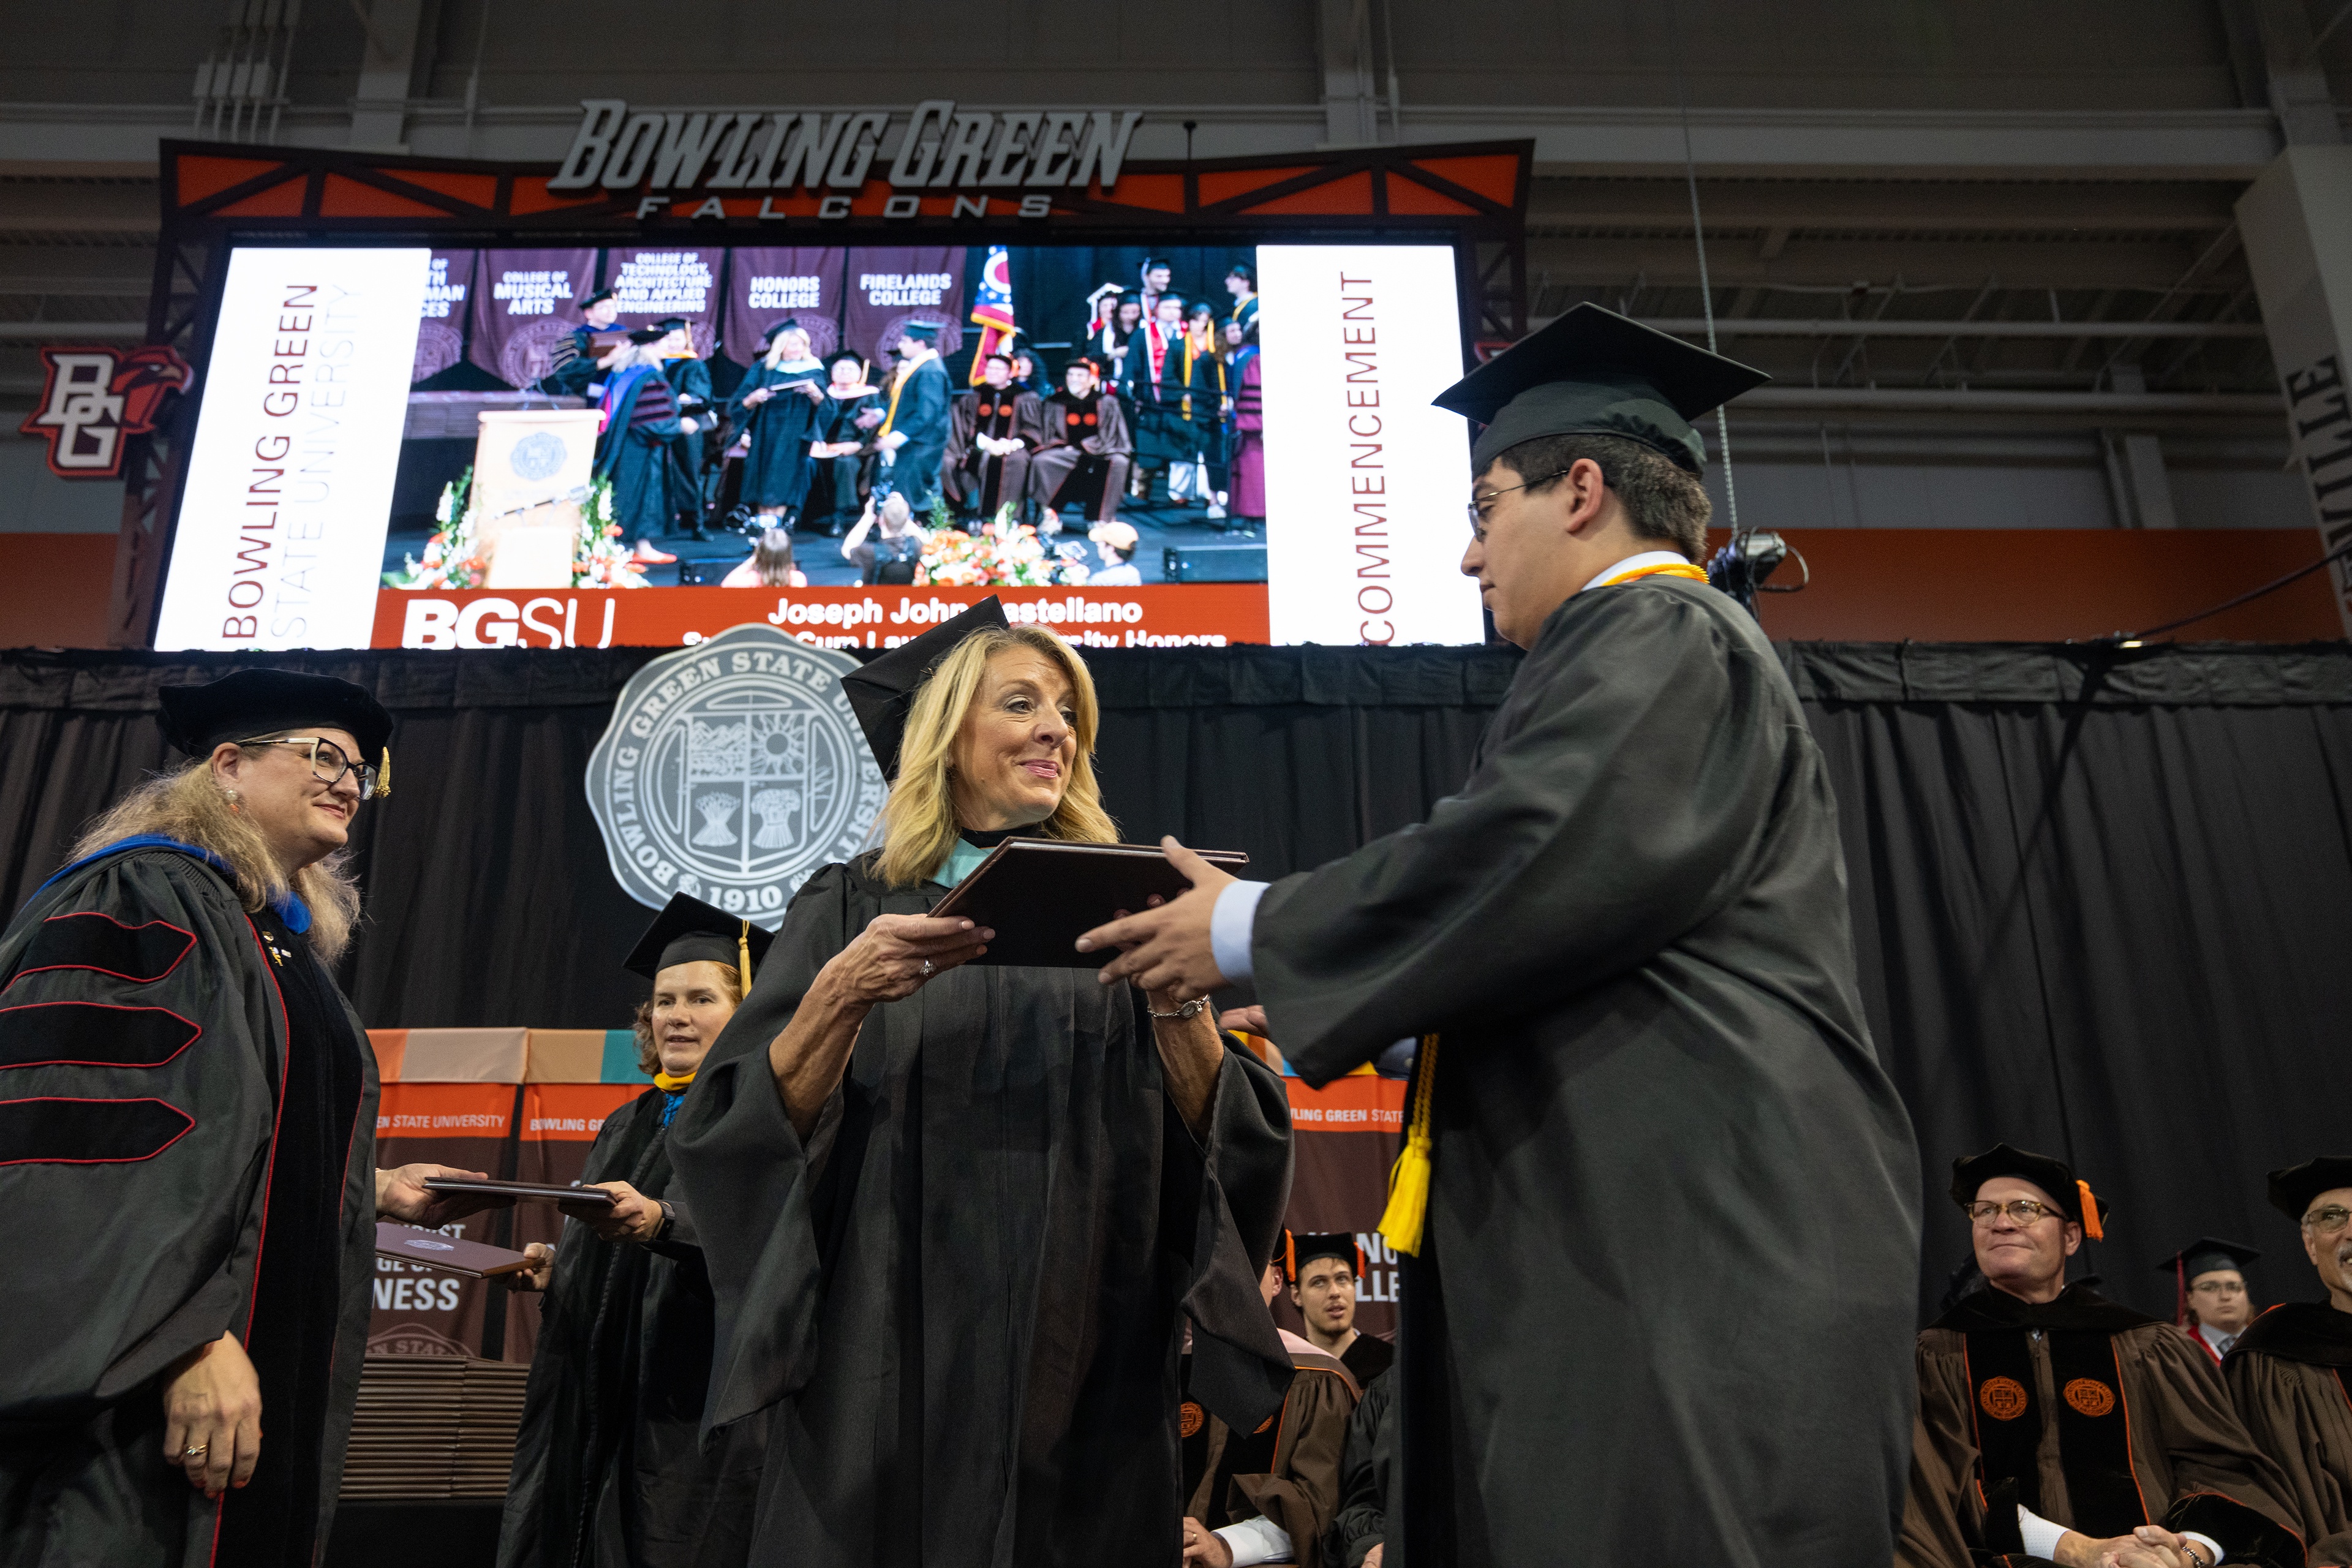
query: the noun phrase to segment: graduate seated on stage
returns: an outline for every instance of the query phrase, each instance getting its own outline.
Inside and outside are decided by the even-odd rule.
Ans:
[[[1354,1326],[1358,1290],[1365,1268],[1363,1255],[1353,1233],[1318,1234],[1286,1234],[1286,1255],[1291,1300],[1303,1315],[1308,1341],[1324,1352],[1339,1358],[1362,1385],[1391,1366],[1395,1354],[1389,1342],[1360,1331]]]
[[[2301,1243],[2325,1296],[2321,1301],[2282,1302],[2252,1321],[2227,1354],[2222,1375],[2252,1440],[2281,1468],[2312,1565],[2352,1564],[2352,1403],[2346,1391],[2352,1379],[2352,1156],[2322,1156],[2269,1173],[2267,1193],[2273,1206],[2297,1223]]]
[[[1386,1372],[1369,1382],[1350,1422],[1343,1453],[1339,1507],[1326,1535],[1324,1561],[1334,1568],[1381,1568],[1384,1554],[1390,1480],[1394,1446],[1394,1376]]]
[[[615,1197],[610,1209],[572,1211],[556,1248],[529,1247],[539,1266],[510,1287],[545,1294],[500,1537],[499,1568],[573,1568],[580,1564],[659,1568],[738,1568],[746,1561],[766,1435],[764,1416],[736,1424],[706,1449],[698,1441],[715,1333],[712,1293],[698,1237],[671,1163],[667,1137],[709,1048],[738,1008],[772,941],[772,933],[681,893],[656,916],[622,966],[652,983],[633,1020],[640,1066],[655,1085],[604,1121],[582,1181]]]
[[[1296,1370],[1281,1410],[1247,1436],[1238,1436],[1190,1396],[1191,1355],[1186,1355],[1182,1378],[1188,1396],[1180,1412],[1185,1508],[1181,1540],[1184,1568],[1248,1568],[1252,1564],[1282,1562],[1315,1568],[1324,1562],[1321,1547],[1339,1507],[1340,1471],[1349,1423],[1363,1391],[1345,1363],[1300,1336],[1278,1330]],[[1261,1278],[1261,1293],[1269,1308],[1286,1284],[1285,1258],[1277,1254]]]
[[[1911,1476],[1896,1560],[1899,1568],[1948,1568],[2050,1562],[2075,1568],[2208,1568],[2219,1562],[2297,1568],[2306,1561],[2281,1469],[2248,1436],[2208,1355],[2174,1327],[2064,1281],[2067,1258],[2103,1230],[2108,1210],[2063,1161],[2001,1145],[1954,1162],[1951,1197],[1968,1215],[1985,1289],[1967,1297],[1918,1335],[1916,1409]]]
[[[2205,1237],[2156,1266],[2158,1271],[2173,1279],[2176,1288],[2175,1321],[2219,1369],[2256,1314],[2252,1296],[2243,1268],[2263,1256],[2258,1249],[2224,1240]]]

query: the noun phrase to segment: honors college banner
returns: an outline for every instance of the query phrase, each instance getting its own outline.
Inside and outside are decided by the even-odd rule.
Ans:
[[[733,252],[721,335],[722,351],[732,362],[748,366],[757,355],[760,339],[766,328],[786,319],[796,320],[809,334],[811,355],[821,360],[839,348],[845,253],[836,247],[745,247]]]

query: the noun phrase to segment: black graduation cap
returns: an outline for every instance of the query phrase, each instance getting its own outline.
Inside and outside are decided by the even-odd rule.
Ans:
[[[583,311],[604,300],[615,298],[615,291],[610,288],[601,288],[595,289],[577,302],[576,308]]]
[[[922,321],[909,321],[902,325],[899,331],[903,337],[908,337],[928,344],[935,342],[940,329],[940,323]]]
[[[658,342],[668,335],[669,330],[657,324],[631,330],[628,334],[628,339],[633,344],[643,345]]]
[[[332,727],[350,732],[359,743],[362,757],[381,756],[378,792],[388,793],[388,741],[395,723],[391,714],[362,687],[331,677],[265,668],[241,670],[200,686],[164,687],[158,691],[166,738],[174,748],[192,757],[206,756],[222,742],[314,727]]]
[[[771,342],[786,331],[801,330],[801,325],[795,317],[788,317],[767,326],[762,334],[762,341]]]
[[[650,980],[665,969],[690,962],[712,962],[738,969],[744,993],[749,994],[753,971],[773,941],[772,933],[684,893],[675,894],[646,929],[623,966]]]
[[[2074,1173],[2070,1165],[2058,1159],[1999,1143],[1982,1153],[1955,1159],[1949,1194],[1964,1208],[1977,1200],[1977,1194],[1986,1181],[2010,1175],[2032,1183],[2049,1194],[2063,1215],[2082,1224],[2087,1236],[2094,1239],[2103,1238],[2104,1222],[2110,1210]]]
[[[959,615],[840,679],[886,781],[896,781],[905,727],[918,689],[940,661],[967,637],[1009,625],[997,595],[991,595]]]
[[[1355,1278],[1361,1279],[1366,1271],[1365,1258],[1353,1233],[1297,1233],[1285,1229],[1285,1277],[1293,1283],[1297,1282],[1305,1265],[1318,1258],[1334,1258],[1347,1261]]]
[[[2157,1271],[2174,1275],[2185,1280],[2193,1280],[2201,1274],[2220,1270],[2242,1270],[2263,1255],[2259,1249],[2220,1238],[2201,1237],[2156,1266]]]
[[[1518,342],[1443,392],[1433,402],[1486,426],[1473,447],[1474,473],[1521,442],[1549,436],[1579,434],[1615,435],[1648,445],[1696,476],[1704,473],[1705,447],[1690,422],[1770,378],[1765,374],[1596,305],[1584,302]]]
[[[2320,1156],[2268,1173],[2268,1197],[2273,1205],[2300,1224],[2312,1202],[2322,1193],[2338,1188],[2352,1187],[2352,1156]]]
[[[673,315],[658,321],[652,324],[662,332],[668,333],[686,330],[689,323],[683,318]]]

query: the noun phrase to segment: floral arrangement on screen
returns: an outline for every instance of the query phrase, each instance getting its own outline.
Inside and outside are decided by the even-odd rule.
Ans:
[[[436,531],[427,541],[422,557],[404,554],[404,568],[383,574],[385,586],[407,590],[454,590],[485,587],[488,561],[477,536],[479,513],[469,504],[472,471],[469,467],[457,479],[445,486],[436,508]],[[580,500],[580,522],[573,544],[572,583],[573,588],[644,587],[644,567],[620,542],[621,530],[614,517],[612,481],[601,478],[593,480]]]
[[[928,537],[916,577],[918,585],[962,586],[1026,586],[1082,585],[1089,573],[1083,562],[1048,551],[1033,526],[1013,522],[1011,505],[1000,509],[995,520],[971,531],[949,528],[933,532]]]

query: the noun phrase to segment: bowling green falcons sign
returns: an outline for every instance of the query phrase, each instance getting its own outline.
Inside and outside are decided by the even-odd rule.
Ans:
[[[586,789],[616,879],[634,899],[656,909],[680,891],[767,924],[815,870],[860,853],[887,792],[839,679],[858,665],[847,654],[809,646],[765,624],[752,623],[653,660],[628,682],[589,762]]]

